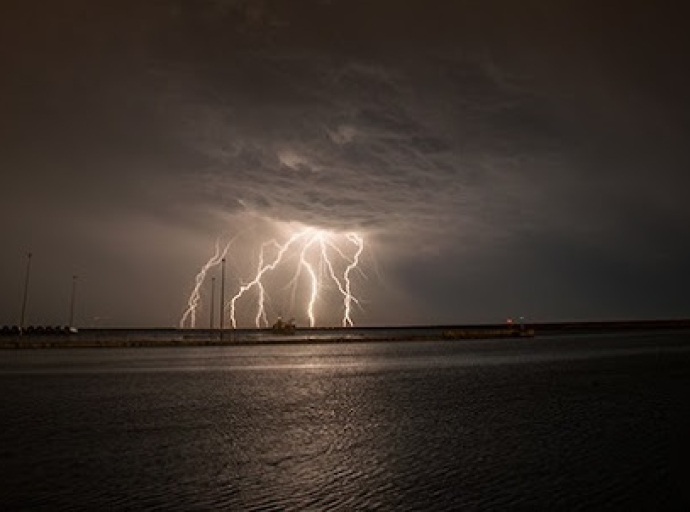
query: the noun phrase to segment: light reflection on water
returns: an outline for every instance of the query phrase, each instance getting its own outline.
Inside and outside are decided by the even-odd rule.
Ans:
[[[334,367],[341,368],[401,369],[406,368],[443,368],[533,363],[666,353],[683,353],[690,350],[690,343],[669,343],[665,340],[675,340],[678,335],[670,334],[652,335],[620,337],[587,335],[578,337],[543,337],[537,340],[485,340],[408,342],[295,344],[182,348],[89,349],[6,351],[0,354],[0,373],[65,373],[174,372],[278,370],[316,370]]]
[[[690,359],[685,335],[659,333],[636,336],[491,340],[242,347],[9,351],[0,353],[0,406],[7,418],[0,432],[0,463],[3,484],[2,509],[131,508],[258,510],[399,510],[633,508],[683,509],[690,502],[679,463],[687,461],[690,420],[686,401],[690,388]]]

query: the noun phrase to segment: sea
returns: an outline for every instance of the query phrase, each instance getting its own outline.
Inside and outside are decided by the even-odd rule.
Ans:
[[[431,510],[690,510],[690,331],[632,331],[543,336],[531,339],[459,340],[286,344],[257,346],[0,350],[0,510]]]

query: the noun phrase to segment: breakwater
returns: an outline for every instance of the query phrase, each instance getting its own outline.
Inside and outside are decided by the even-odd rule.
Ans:
[[[522,325],[488,324],[439,326],[300,328],[289,334],[277,333],[269,329],[228,329],[223,331],[207,329],[139,329],[117,328],[83,329],[78,331],[62,329],[35,329],[22,333],[13,329],[0,329],[0,349],[33,348],[108,348],[131,347],[185,347],[278,344],[299,344],[369,342],[419,341],[507,338],[517,338],[548,335],[564,335],[622,331],[690,330],[690,319],[664,320],[531,323]]]
[[[476,339],[534,337],[534,330],[529,328],[509,327],[483,327],[465,328],[415,327],[413,328],[342,328],[320,329],[298,329],[289,334],[277,333],[269,329],[251,329],[219,331],[204,329],[88,329],[76,332],[61,332],[44,331],[0,336],[0,348],[12,349],[71,348],[167,347],[177,346],[184,347],[274,344],[335,343],[370,342],[421,341]]]

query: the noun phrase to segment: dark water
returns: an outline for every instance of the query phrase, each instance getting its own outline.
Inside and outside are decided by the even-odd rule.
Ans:
[[[690,340],[687,333],[629,334],[512,340],[206,348],[9,351],[0,352],[0,510],[41,509],[314,510],[604,509],[617,510],[690,510]]]

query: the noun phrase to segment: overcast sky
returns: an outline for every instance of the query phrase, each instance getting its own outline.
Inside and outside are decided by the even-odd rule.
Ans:
[[[352,318],[359,325],[491,322],[519,316],[535,321],[690,317],[690,200],[690,106],[689,39],[681,2],[613,1],[279,0],[39,1],[3,1],[0,10],[0,181],[1,189],[0,324],[18,324],[28,252],[33,254],[26,323],[63,325],[68,319],[72,275],[78,275],[76,322],[84,326],[174,326],[179,320],[199,269],[213,253],[215,241],[244,233],[228,255],[228,295],[248,278],[260,244],[293,224],[363,234],[367,249],[353,287],[361,301]],[[305,316],[291,311],[302,326]]]

